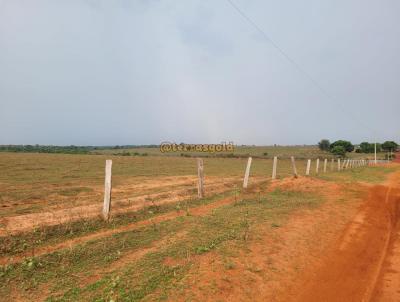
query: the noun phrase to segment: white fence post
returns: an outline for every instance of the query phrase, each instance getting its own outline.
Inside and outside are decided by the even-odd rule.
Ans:
[[[203,198],[204,196],[204,168],[203,159],[199,158],[197,158],[198,177],[198,198]]]
[[[319,172],[319,166],[320,160],[321,159],[317,158],[316,163],[316,173],[318,176]]]
[[[340,159],[339,157],[337,162],[338,166],[338,171],[342,170],[341,169],[341,166]]]
[[[324,159],[324,165],[323,172],[326,173],[327,171],[327,159]]]
[[[112,179],[112,160],[106,160],[105,173],[105,182],[104,199],[102,215],[103,215],[103,219],[107,221],[109,218],[111,207],[111,199]]]
[[[243,188],[247,188],[248,184],[250,169],[252,161],[252,157],[249,157],[248,160],[245,173],[243,184]]]
[[[334,164],[335,160],[333,157],[331,160],[330,170],[333,171],[334,169]]]
[[[307,162],[306,171],[306,175],[310,175],[311,161],[311,159],[308,159]]]
[[[273,164],[272,175],[272,179],[276,179],[277,169],[277,157],[276,155],[273,159]]]
[[[298,176],[296,167],[295,162],[295,160],[293,156],[291,156],[291,161],[293,172],[294,177],[297,178]]]

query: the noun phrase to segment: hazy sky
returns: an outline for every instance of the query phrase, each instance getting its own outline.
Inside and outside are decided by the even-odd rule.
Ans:
[[[327,91],[332,99],[325,96],[225,0],[0,0],[0,144],[63,144],[67,145],[154,144],[164,141],[211,143],[230,141],[240,144],[312,144],[322,138],[351,140],[356,143],[365,140],[400,139],[400,0],[311,0],[303,1],[231,0]]]

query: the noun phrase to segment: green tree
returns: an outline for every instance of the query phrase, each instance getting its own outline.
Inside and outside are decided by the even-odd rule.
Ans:
[[[331,151],[333,154],[332,149],[338,146],[342,146],[345,150],[347,152],[352,152],[354,149],[354,145],[349,141],[343,140],[340,140],[336,141],[330,145]]]
[[[392,141],[385,141],[381,146],[384,151],[393,151],[397,150],[398,144],[396,142]]]
[[[362,142],[359,147],[360,147],[360,152],[363,153],[374,153],[374,144],[373,144],[366,142]]]
[[[331,149],[331,153],[332,153],[337,156],[344,157],[346,153],[346,152],[345,148],[342,146],[338,145],[332,148]]]
[[[322,139],[318,144],[320,150],[325,151],[329,151],[330,147],[330,141],[327,139]]]

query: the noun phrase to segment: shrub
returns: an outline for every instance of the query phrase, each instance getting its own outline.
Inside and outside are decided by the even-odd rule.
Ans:
[[[384,151],[396,151],[398,147],[398,144],[396,142],[392,141],[385,141],[381,146]]]
[[[331,153],[332,153],[337,156],[344,157],[346,153],[346,151],[344,147],[342,146],[336,146],[331,149]]]
[[[360,145],[360,152],[363,153],[374,153],[374,144],[373,144],[366,142],[362,142]]]
[[[325,151],[329,151],[330,147],[330,141],[326,139],[322,139],[318,144],[320,150]]]
[[[330,145],[331,151],[333,153],[332,151],[335,147],[340,146],[342,146],[345,150],[345,152],[352,152],[354,149],[354,145],[349,141],[343,140],[340,140],[336,141]]]

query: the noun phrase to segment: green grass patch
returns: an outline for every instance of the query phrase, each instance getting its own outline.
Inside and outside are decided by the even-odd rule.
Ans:
[[[375,184],[384,182],[389,174],[394,172],[399,169],[395,167],[381,166],[373,166],[369,167],[365,167],[349,169],[341,171],[318,176],[319,178],[331,181],[346,182],[363,182]]]

